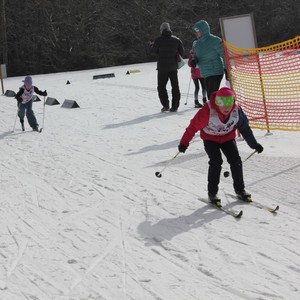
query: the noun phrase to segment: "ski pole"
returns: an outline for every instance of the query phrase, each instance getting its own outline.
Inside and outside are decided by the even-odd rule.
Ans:
[[[257,151],[256,149],[255,151],[250,154],[243,162],[244,163],[245,162],[253,156]]]
[[[43,111],[42,126],[39,131],[40,132],[42,132],[44,126],[45,112],[45,96],[44,96]]]
[[[242,163],[244,163],[254,155],[257,151],[256,149],[255,151],[251,153],[248,157],[243,160]],[[223,177],[229,177],[230,173],[229,171],[225,171],[223,175],[225,176]]]
[[[12,131],[13,133],[15,129],[15,128],[18,115],[19,109],[19,107],[17,110],[15,119],[14,124]]]
[[[187,105],[187,102],[190,89],[191,82],[192,76],[190,76],[190,78],[189,82],[187,95],[185,104],[183,105]]]
[[[180,153],[179,150],[176,155],[172,158],[171,158],[163,169],[159,172],[155,172],[156,177],[160,178],[162,177],[162,173],[168,166]]]

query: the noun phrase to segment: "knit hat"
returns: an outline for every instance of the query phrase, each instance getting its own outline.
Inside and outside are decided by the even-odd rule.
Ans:
[[[26,86],[32,86],[33,83],[32,78],[31,76],[26,76],[24,80],[23,81]]]
[[[215,99],[215,104],[219,106],[228,107],[229,107],[233,106],[234,102],[234,93],[230,88],[226,87],[223,87],[217,91]]]
[[[161,24],[160,28],[160,32],[161,34],[164,30],[171,31],[169,23],[165,22]]]

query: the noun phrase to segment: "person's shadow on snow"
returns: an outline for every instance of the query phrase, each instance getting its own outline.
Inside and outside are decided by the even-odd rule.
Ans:
[[[24,134],[24,132],[20,131],[6,131],[8,132],[4,132],[0,134],[0,140],[5,138],[8,137],[12,137],[16,135]]]
[[[146,115],[138,117],[138,118],[126,121],[120,123],[108,124],[103,127],[103,129],[110,129],[122,127],[127,126],[135,125],[141,123],[147,122],[152,119],[157,119],[169,117],[173,117],[179,114],[183,114],[187,111],[192,110],[192,107],[191,109],[187,109],[180,111],[176,113],[162,113],[160,112],[149,115]]]
[[[152,223],[148,221],[141,222],[137,229],[140,235],[145,241],[145,245],[148,246],[157,245],[166,240],[169,241],[175,236],[193,229],[200,227],[204,224],[226,216],[225,214],[213,208],[206,204],[205,206],[198,209],[191,214],[186,216],[179,216],[175,218],[162,219],[156,223]]]

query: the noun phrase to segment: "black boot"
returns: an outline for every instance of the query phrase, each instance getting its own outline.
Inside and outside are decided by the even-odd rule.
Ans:
[[[208,198],[209,202],[210,202],[215,205],[219,207],[223,206],[221,204],[221,199],[215,194],[208,193]]]
[[[246,202],[252,202],[251,194],[248,193],[244,190],[240,191],[235,191],[236,194],[238,199]]]
[[[207,98],[205,97],[203,97],[202,102],[203,100],[203,104],[205,104],[207,102]]]
[[[25,131],[24,122],[24,120],[20,120],[22,131]]]
[[[201,105],[198,100],[196,100],[194,101],[195,105],[195,108],[201,108],[202,107],[202,103]]]

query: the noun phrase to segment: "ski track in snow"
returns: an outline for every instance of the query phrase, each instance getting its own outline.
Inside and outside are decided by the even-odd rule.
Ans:
[[[156,74],[152,64],[140,65],[148,76],[138,73],[132,85],[132,75],[126,76],[119,75],[118,79],[94,81],[86,79],[78,83],[83,75],[90,76],[91,71],[35,76],[39,87],[46,86],[50,93],[59,89],[62,97],[73,99],[81,95],[80,90],[85,85],[85,95],[81,96],[80,109],[70,110],[47,106],[44,130],[41,134],[30,132],[21,133],[17,127],[13,134],[9,127],[15,115],[15,105],[1,95],[3,102],[0,140],[2,149],[0,188],[1,192],[0,219],[0,299],[10,300],[123,299],[179,299],[245,299],[249,300],[296,299],[299,294],[300,266],[299,235],[299,185],[300,165],[299,156],[281,155],[277,133],[270,135],[255,130],[258,140],[265,146],[265,153],[255,155],[244,164],[245,181],[255,200],[270,206],[279,204],[280,210],[276,215],[237,201],[226,193],[233,193],[231,178],[221,178],[220,193],[225,207],[245,211],[242,219],[236,220],[203,204],[197,198],[206,196],[207,158],[199,138],[195,137],[186,154],[178,156],[164,171],[160,180],[154,176],[155,171],[160,171],[176,153],[178,141],[195,111],[189,102],[188,107],[183,105],[189,80],[189,73],[179,73],[183,88],[181,108],[177,114],[160,114],[156,92]],[[252,152],[243,140],[238,142],[242,160]],[[14,90],[21,80],[12,78],[5,84]],[[35,102],[34,107],[37,117],[41,119],[42,106]],[[71,76],[71,86],[65,86],[66,76]],[[125,74],[123,66],[111,70]],[[229,168],[224,161],[224,170]]]

